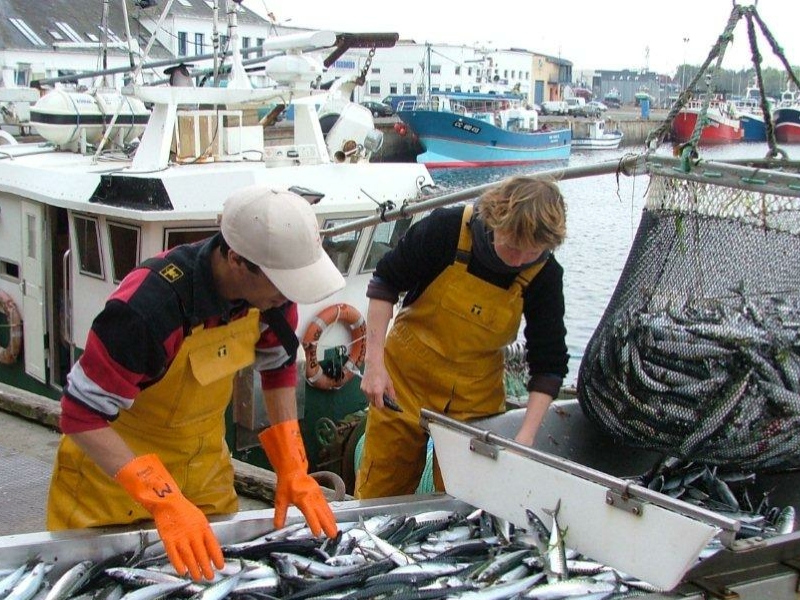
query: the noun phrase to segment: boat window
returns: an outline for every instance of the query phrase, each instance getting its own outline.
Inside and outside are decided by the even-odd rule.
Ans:
[[[346,275],[349,271],[351,266],[357,245],[361,235],[361,230],[358,231],[348,232],[332,236],[327,235],[323,238],[322,245],[326,252],[342,274]],[[352,219],[331,219],[325,221],[323,229],[327,229],[345,224]]]
[[[20,271],[18,263],[11,262],[0,258],[0,278],[12,281],[13,282],[19,282],[19,277]]]
[[[75,236],[77,247],[79,269],[81,273],[103,279],[105,278],[102,258],[100,236],[100,231],[97,219],[86,216],[74,215],[74,220]]]
[[[399,241],[407,231],[412,221],[412,217],[407,217],[399,220],[381,223],[375,227],[369,249],[362,268],[361,273],[369,272],[373,271],[382,257],[390,250],[396,247]]]
[[[219,228],[207,228],[165,229],[164,250],[167,250],[179,245],[197,242],[209,238],[217,232]]]
[[[118,283],[139,263],[140,251],[140,228],[120,223],[108,222],[109,245],[111,257],[112,273],[112,282]]]

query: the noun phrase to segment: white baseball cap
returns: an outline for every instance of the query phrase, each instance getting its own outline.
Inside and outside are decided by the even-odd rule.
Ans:
[[[294,302],[306,304],[317,302],[344,288],[345,280],[322,247],[317,219],[309,203],[299,195],[285,190],[274,189],[268,186],[257,185],[239,189],[225,201],[221,221],[221,233],[232,250],[258,266],[285,297]]]

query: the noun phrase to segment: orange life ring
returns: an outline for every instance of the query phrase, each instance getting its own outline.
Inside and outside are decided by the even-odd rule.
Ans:
[[[22,323],[20,314],[13,300],[7,293],[0,291],[0,314],[5,315],[7,322],[6,327],[9,327],[9,341],[8,346],[4,347],[0,346],[0,364],[11,365],[17,360],[21,348],[22,340]]]
[[[325,390],[338,389],[347,383],[354,376],[354,371],[363,363],[366,349],[365,345],[366,327],[365,320],[357,309],[350,304],[340,303],[325,308],[312,319],[306,330],[302,340],[302,344],[306,355],[306,363],[305,376],[310,385],[316,388]],[[339,378],[332,378],[325,374],[317,359],[317,348],[320,337],[331,325],[338,322],[346,325],[350,331],[351,342],[349,346],[348,359]]]

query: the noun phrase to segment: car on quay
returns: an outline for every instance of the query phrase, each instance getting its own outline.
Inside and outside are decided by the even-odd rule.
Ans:
[[[385,104],[381,102],[369,101],[364,101],[360,104],[369,109],[374,117],[389,117],[394,115],[394,111],[390,105]]]
[[[604,103],[598,100],[592,100],[586,104],[588,110],[601,114],[606,112],[609,107]]]

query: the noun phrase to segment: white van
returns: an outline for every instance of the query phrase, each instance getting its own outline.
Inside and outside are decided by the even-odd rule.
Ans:
[[[586,113],[585,105],[586,107],[586,102],[584,98],[575,96],[575,97],[566,98],[565,101],[568,106],[568,113],[572,115],[582,115]]]
[[[569,106],[566,101],[562,100],[557,101],[553,100],[551,101],[544,101],[541,105],[543,115],[550,115],[554,114],[559,115],[565,115],[569,113]]]

